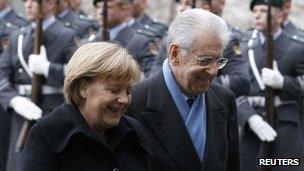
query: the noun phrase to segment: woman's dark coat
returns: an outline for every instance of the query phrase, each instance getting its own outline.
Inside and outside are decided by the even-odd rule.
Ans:
[[[87,170],[92,171],[117,170],[135,171],[140,170],[150,170],[150,154],[147,147],[142,127],[137,121],[126,116],[122,117],[119,125],[107,131],[107,142],[105,145],[90,128],[88,124],[78,110],[76,106],[64,104],[54,110],[51,114],[39,120],[31,130],[25,146],[24,152],[22,159],[21,167],[23,171],[52,171],[56,170],[73,171],[83,171]]]

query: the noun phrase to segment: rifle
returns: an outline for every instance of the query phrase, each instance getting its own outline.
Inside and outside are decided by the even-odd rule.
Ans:
[[[104,0],[103,13],[103,28],[102,37],[103,41],[107,41],[109,40],[109,36],[108,23],[108,9],[107,0]]]
[[[193,9],[196,8],[196,0],[192,0],[191,8]]]
[[[40,54],[40,50],[42,35],[42,24],[43,20],[42,1],[44,0],[37,0],[38,8],[38,17],[36,20],[35,36],[34,45],[34,54]],[[31,99],[35,104],[39,105],[39,104],[41,97],[41,88],[43,81],[43,77],[44,76],[40,75],[33,74],[32,81],[32,90]],[[21,152],[24,146],[26,138],[28,134],[31,127],[34,123],[33,121],[25,120],[24,120],[22,128],[18,137],[15,149],[16,152]]]
[[[266,67],[272,69],[273,67],[273,58],[274,60],[273,51],[273,37],[271,33],[271,18],[272,20],[271,11],[271,2],[268,0],[268,4],[267,21],[266,44],[267,50]],[[274,125],[274,100],[273,89],[270,87],[266,86],[266,98],[265,96],[266,102],[265,100],[266,108],[266,119],[268,123],[272,126]],[[262,148],[261,150],[263,159],[264,158],[271,158],[272,148],[272,143],[270,142],[263,142],[262,144]],[[269,167],[263,167],[262,170],[265,171],[271,170],[271,167],[267,166]]]

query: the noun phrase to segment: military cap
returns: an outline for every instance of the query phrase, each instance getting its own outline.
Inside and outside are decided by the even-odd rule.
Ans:
[[[269,2],[271,6],[276,7],[282,9],[283,9],[283,0],[251,0],[250,5],[250,10],[252,11],[254,6],[256,5],[265,4],[267,5],[268,3]]]

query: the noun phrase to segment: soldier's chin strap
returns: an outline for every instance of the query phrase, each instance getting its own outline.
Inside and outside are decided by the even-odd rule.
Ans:
[[[24,35],[22,34],[21,33],[18,37],[18,46],[17,48],[18,58],[22,66],[26,72],[30,77],[31,79],[33,76],[33,75],[29,70],[29,68],[24,58],[23,51],[23,43]]]
[[[261,76],[259,72],[254,58],[255,58],[253,49],[253,45],[254,39],[256,39],[257,38],[258,30],[255,29],[252,33],[252,37],[248,42],[248,49],[249,47],[248,54],[249,60],[251,69],[252,69],[255,79],[256,79],[259,86],[261,90],[265,90],[265,85],[262,80]]]

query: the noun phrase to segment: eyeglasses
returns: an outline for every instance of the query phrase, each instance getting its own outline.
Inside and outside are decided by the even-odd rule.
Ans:
[[[216,63],[217,70],[218,69],[222,69],[227,63],[228,61],[229,60],[223,57],[219,57],[217,58],[210,56],[202,55],[204,56],[198,56],[194,54],[188,50],[184,48],[183,48],[187,53],[194,57],[197,64],[203,67],[207,68],[214,64],[215,61]]]

